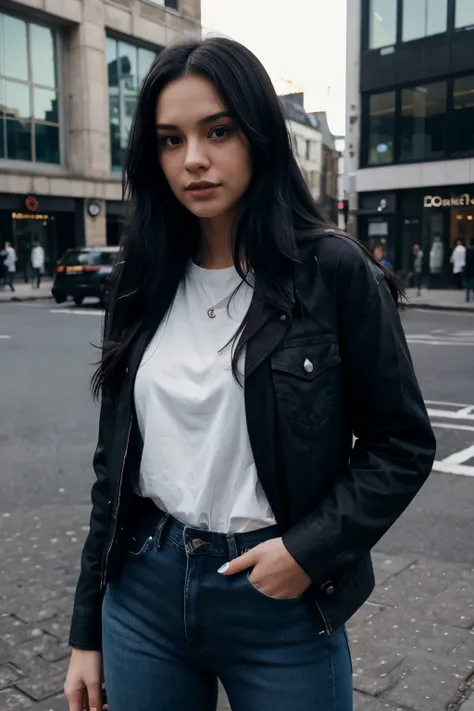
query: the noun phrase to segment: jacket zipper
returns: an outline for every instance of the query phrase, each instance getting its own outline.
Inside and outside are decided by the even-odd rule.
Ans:
[[[130,417],[127,435],[125,452],[124,453],[119,480],[117,500],[116,506],[114,512],[115,516],[112,533],[105,557],[102,573],[100,589],[102,590],[105,586],[108,560],[114,541],[117,525],[118,516],[120,505],[121,493],[123,480],[123,476],[129,447],[133,418],[133,412]]]
[[[329,637],[332,633],[330,624],[321,609],[321,608],[317,602],[315,600],[315,605],[317,608],[319,612],[324,623],[326,632]]]

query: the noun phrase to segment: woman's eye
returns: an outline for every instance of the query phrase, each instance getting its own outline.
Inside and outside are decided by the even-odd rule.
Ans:
[[[166,147],[174,147],[180,144],[181,140],[178,136],[165,136],[160,138],[159,142],[161,146]]]
[[[231,131],[230,127],[215,127],[211,132],[211,137],[218,139],[221,139],[227,137],[231,132]]]

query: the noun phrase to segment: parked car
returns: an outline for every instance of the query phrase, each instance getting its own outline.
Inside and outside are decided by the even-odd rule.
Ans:
[[[119,247],[115,246],[112,247],[84,247],[67,250],[57,265],[52,288],[52,295],[58,304],[63,303],[71,296],[76,305],[81,305],[85,297],[96,297],[103,305],[105,298],[108,278],[116,261]]]

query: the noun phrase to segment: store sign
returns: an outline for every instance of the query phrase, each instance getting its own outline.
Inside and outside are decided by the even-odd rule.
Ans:
[[[39,206],[39,202],[35,195],[30,195],[26,197],[25,202],[25,206],[29,211],[33,212],[37,210]]]
[[[466,193],[458,197],[443,198],[439,196],[425,195],[424,200],[424,207],[427,208],[456,207],[463,206],[474,205],[474,197],[471,198],[470,194]]]

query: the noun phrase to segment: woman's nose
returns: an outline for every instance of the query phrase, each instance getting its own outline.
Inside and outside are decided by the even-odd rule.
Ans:
[[[203,143],[199,141],[188,141],[185,163],[186,170],[192,172],[202,168],[207,168],[209,165],[209,160]]]

